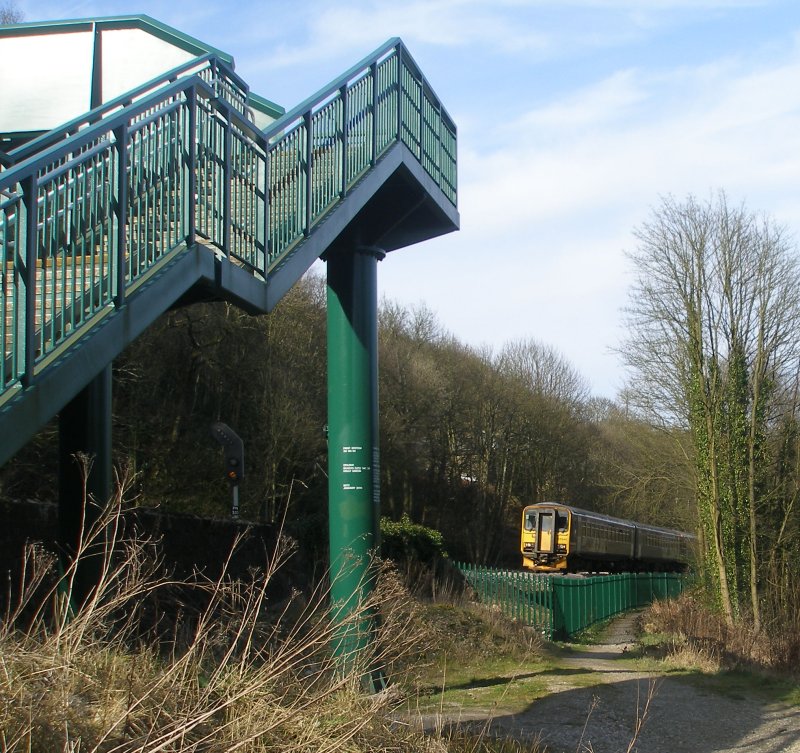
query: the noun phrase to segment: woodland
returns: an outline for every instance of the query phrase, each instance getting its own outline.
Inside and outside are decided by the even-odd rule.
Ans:
[[[519,524],[523,505],[552,499],[612,515],[698,533],[701,544],[697,570],[710,599],[730,624],[744,619],[776,628],[794,615],[799,586],[800,520],[796,503],[800,487],[799,296],[797,253],[780,228],[740,207],[729,207],[724,193],[707,202],[666,200],[637,232],[638,248],[629,258],[638,276],[624,312],[629,335],[620,352],[629,372],[629,385],[613,400],[592,397],[588,381],[554,347],[536,339],[508,342],[492,351],[467,345],[444,330],[431,309],[382,300],[379,312],[380,473],[382,514],[393,521],[407,519],[439,531],[451,559],[519,568]],[[269,316],[252,317],[223,302],[198,304],[169,311],[114,363],[114,443],[117,460],[135,479],[130,503],[210,517],[229,516],[231,500],[220,449],[209,433],[211,422],[226,421],[245,441],[245,473],[239,503],[244,520],[281,524],[311,559],[327,561],[325,281],[313,271],[294,287]],[[7,498],[52,499],[55,488],[57,430],[54,423],[0,472],[0,493]]]

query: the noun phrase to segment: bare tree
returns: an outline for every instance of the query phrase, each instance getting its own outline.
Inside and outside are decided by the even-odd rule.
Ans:
[[[643,522],[684,530],[696,529],[695,475],[686,462],[689,434],[678,426],[666,430],[625,412],[621,407],[610,403],[600,415],[596,405],[594,419],[600,434],[600,440],[595,445],[598,480],[605,492],[605,512]]]
[[[668,197],[636,234],[640,246],[630,257],[637,273],[626,314],[629,336],[621,351],[634,376],[631,394],[640,407],[663,424],[684,426],[691,432],[696,470],[698,510],[702,528],[706,569],[729,623],[739,614],[740,597],[747,593],[751,614],[759,623],[757,521],[765,492],[763,483],[766,428],[775,405],[775,387],[799,355],[800,275],[796,258],[783,230],[767,219],[730,206],[722,193],[703,205],[690,196],[683,204]]]
[[[22,22],[24,18],[23,14],[12,0],[0,5],[0,25],[16,24]]]
[[[533,340],[508,342],[503,348],[498,359],[498,368],[505,373],[520,379],[532,393],[556,399],[563,403],[576,407],[584,406],[589,397],[589,387],[584,377],[553,347]]]

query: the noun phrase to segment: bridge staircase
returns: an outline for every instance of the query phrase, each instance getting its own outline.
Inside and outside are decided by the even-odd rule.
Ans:
[[[249,88],[224,60],[210,53],[197,58],[0,157],[0,273],[2,288],[0,383],[0,464],[4,463],[96,377],[135,338],[169,308],[199,301],[227,300],[254,314],[268,312],[316,259],[356,246],[393,250],[457,229],[459,221],[456,200],[456,130],[449,116],[401,41],[393,39],[263,131],[256,127],[248,111]]]

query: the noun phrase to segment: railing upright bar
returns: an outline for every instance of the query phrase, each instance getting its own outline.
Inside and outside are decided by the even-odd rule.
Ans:
[[[342,173],[340,195],[342,199],[346,196],[348,185],[348,160],[349,138],[348,86],[345,83],[340,90],[340,95],[342,103],[341,112],[342,136],[342,156],[341,169]]]
[[[402,143],[403,104],[404,90],[403,73],[404,69],[403,50],[402,46],[398,44],[396,48],[397,62],[397,70],[396,74],[397,78],[397,141]]]
[[[128,128],[126,123],[114,130],[118,158],[117,193],[117,203],[116,212],[117,216],[116,249],[116,290],[114,298],[115,305],[119,307],[123,305],[125,298],[126,276],[126,266],[128,219]]]
[[[419,151],[418,158],[424,167],[425,159],[425,125],[424,118],[425,102],[426,98],[424,88],[424,80],[421,76],[418,82],[419,90],[419,101],[417,106],[418,114],[418,134],[419,142],[418,149]]]
[[[264,179],[263,190],[264,202],[263,215],[261,219],[263,230],[264,249],[263,260],[263,269],[259,271],[263,274],[265,280],[267,279],[271,252],[270,248],[271,220],[271,196],[270,187],[271,183],[272,163],[271,154],[267,145],[265,145],[264,154]]]
[[[25,207],[25,280],[26,296],[25,300],[24,367],[22,378],[23,386],[27,388],[33,383],[35,363],[35,318],[37,301],[36,284],[37,226],[38,200],[38,187],[35,172],[22,180],[23,200]]]
[[[222,251],[227,258],[231,259],[232,189],[232,174],[231,170],[232,138],[231,108],[225,108],[226,119],[224,132],[223,183],[223,206]]]
[[[187,226],[186,241],[189,246],[194,245],[196,238],[196,218],[197,208],[196,204],[197,188],[197,90],[193,85],[187,92],[188,122],[188,144],[187,195],[183,203],[187,213]]]
[[[374,166],[377,160],[378,119],[378,104],[379,100],[378,83],[378,66],[377,62],[373,62],[370,67],[371,71],[372,89],[372,110],[371,133],[371,152],[370,165]]]
[[[304,235],[308,236],[311,230],[312,220],[312,206],[313,192],[312,175],[313,153],[313,123],[311,110],[310,109],[305,112],[303,117],[305,134],[305,160],[306,164],[305,179],[305,202]]]
[[[219,91],[217,63],[216,59],[212,59],[210,68],[211,70],[211,85],[214,92],[215,97],[219,97]]]
[[[437,121],[437,128],[435,149],[436,151],[436,170],[437,174],[435,178],[438,185],[443,185],[442,173],[443,153],[443,138],[444,122],[441,103],[436,101]]]
[[[522,582],[522,586],[524,593],[522,605],[522,621],[527,625],[531,625],[531,617],[530,580],[526,573]]]

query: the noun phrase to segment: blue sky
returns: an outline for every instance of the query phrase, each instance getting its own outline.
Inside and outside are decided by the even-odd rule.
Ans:
[[[800,4],[795,0],[434,0],[253,1],[217,2],[196,1],[16,0],[27,21],[143,12],[234,55],[238,71],[256,92],[290,109],[392,36],[401,36],[459,127],[459,203],[462,231],[390,254],[378,269],[381,294],[410,306],[424,305],[436,312],[443,327],[468,344],[499,349],[507,341],[531,338],[554,346],[585,376],[595,394],[613,398],[626,376],[613,350],[622,335],[621,317],[630,275],[624,252],[635,247],[632,230],[643,223],[663,195],[707,197],[724,188],[731,203],[769,213],[796,238],[800,232]]]

